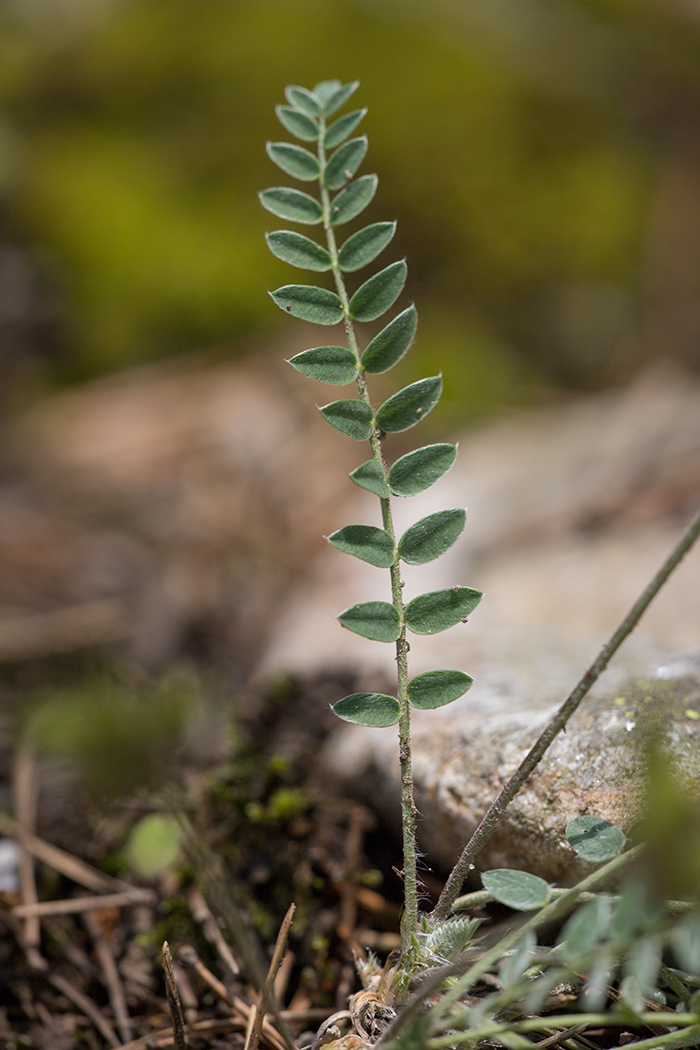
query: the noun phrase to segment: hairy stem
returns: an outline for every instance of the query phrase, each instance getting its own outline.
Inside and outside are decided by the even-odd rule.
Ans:
[[[649,605],[663,585],[700,536],[700,513],[698,513],[677,545],[629,611],[627,615],[537,740],[524,760],[493,803],[465,847],[446,884],[430,919],[437,922],[448,917],[474,860],[480,852],[504,811],[540,761],[545,752],[593,686],[623,642],[636,626]]]
[[[417,927],[418,909],[416,846],[416,819],[411,761],[410,708],[408,701],[408,670],[407,657],[409,646],[407,640],[402,592],[404,584],[400,573],[400,561],[398,553],[390,569],[392,601],[401,625],[401,632],[396,642],[397,677],[399,712],[399,742],[403,844],[404,910],[401,922],[401,943],[404,960],[412,954]],[[320,186],[323,222],[335,285],[342,304],[344,325],[348,346],[355,355],[359,367],[360,355],[349,309],[349,301],[339,262],[334,230],[332,225],[329,192],[323,181],[326,158],[323,143],[326,121],[321,117],[318,147],[318,157],[321,171]],[[371,456],[381,469],[383,480],[387,482],[387,468],[383,457],[381,445],[382,434],[376,428],[370,438]],[[383,527],[396,546],[396,539],[390,498],[380,498]],[[371,408],[369,391],[364,371],[360,370],[356,381],[360,398]]]

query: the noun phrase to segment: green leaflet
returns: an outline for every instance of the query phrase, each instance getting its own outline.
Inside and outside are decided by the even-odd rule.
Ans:
[[[597,897],[578,908],[568,920],[564,926],[558,940],[564,945],[563,956],[565,960],[573,960],[590,951],[599,939],[606,934],[610,923],[611,911],[610,899],[606,896]]]
[[[339,550],[352,555],[377,567],[388,568],[395,562],[395,552],[392,538],[383,530],[372,526],[360,525],[351,525],[340,529],[327,537],[328,541]]]
[[[318,178],[320,171],[318,159],[314,154],[302,147],[289,143],[280,142],[274,143],[268,142],[266,147],[269,157],[286,173],[302,181],[311,181]]]
[[[347,399],[333,402],[320,408],[321,413],[330,424],[354,439],[362,441],[370,439],[373,428],[372,409],[364,402],[358,399]]]
[[[612,858],[620,853],[626,841],[625,835],[620,828],[604,819],[591,815],[586,815],[575,818],[569,822],[566,828],[566,836],[569,843],[578,855],[584,860],[595,863],[599,863]]]
[[[330,209],[331,221],[334,226],[350,221],[363,211],[373,198],[376,192],[378,181],[377,176],[372,174],[363,176],[351,183],[332,199]]]
[[[333,711],[342,719],[349,722],[370,727],[388,727],[396,724],[399,719],[399,705],[396,698],[383,694],[371,693],[356,693],[345,697],[333,705]]]
[[[480,874],[485,889],[499,902],[517,910],[526,911],[534,910],[546,904],[551,895],[551,888],[547,882],[539,877],[526,872],[508,869],[493,869]]]
[[[359,486],[375,494],[381,498],[387,498],[391,495],[390,490],[384,479],[384,475],[382,469],[376,461],[372,459],[361,464],[353,471],[349,475],[352,481]]]
[[[346,240],[339,250],[338,259],[341,269],[346,272],[353,272],[363,267],[373,261],[389,243],[395,234],[396,222],[380,222],[372,224],[358,231]]]
[[[411,452],[402,457],[393,464],[388,473],[388,481],[392,492],[396,495],[406,497],[425,491],[449,470],[456,458],[457,450],[456,446],[445,443],[441,443],[422,447]]]
[[[311,225],[321,222],[323,215],[322,207],[316,199],[301,191],[286,187],[275,187],[259,192],[260,201],[264,207],[278,217],[286,220]]]
[[[454,587],[449,589],[425,593],[409,602],[405,610],[406,625],[414,634],[432,634],[441,632],[464,620],[476,608],[483,596],[481,592],[467,587]]]
[[[275,107],[275,112],[279,120],[288,132],[305,141],[316,141],[319,136],[319,126],[313,118],[292,107],[280,105]]]
[[[398,544],[399,554],[405,563],[413,565],[425,564],[440,556],[451,547],[461,534],[466,524],[466,512],[461,508],[436,512],[421,519],[404,532]]]
[[[375,336],[365,350],[362,356],[362,367],[365,371],[376,374],[384,372],[393,367],[404,355],[409,348],[415,335],[417,324],[417,314],[416,307],[412,305],[403,311]]]
[[[393,642],[400,636],[401,629],[397,612],[393,605],[379,601],[374,601],[351,606],[336,617],[342,625],[353,632],[367,638],[384,642]]]
[[[366,135],[350,140],[337,148],[327,163],[323,175],[323,180],[326,186],[332,190],[339,189],[352,178],[365,156],[368,146],[368,141]]]
[[[324,111],[326,116],[330,116],[340,108],[358,88],[360,83],[358,80],[348,84],[339,86],[335,91],[326,98],[324,105]]]
[[[530,965],[537,943],[535,932],[530,929],[521,939],[511,951],[505,955],[500,964],[498,973],[499,979],[503,988],[510,988],[518,982]]]
[[[424,710],[439,708],[455,700],[464,694],[473,685],[473,678],[467,674],[458,670],[434,670],[419,675],[410,680],[408,684],[408,698],[411,705],[416,708]]]
[[[321,325],[332,325],[337,323],[342,319],[343,311],[340,298],[333,292],[315,286],[301,285],[287,285],[269,293],[275,303],[284,311],[298,318]]]
[[[442,390],[442,377],[440,375],[420,380],[404,388],[388,399],[380,408],[376,414],[376,422],[382,431],[391,433],[404,431],[415,425],[425,417],[439,400]]]
[[[327,128],[324,138],[324,145],[327,149],[331,149],[338,145],[353,132],[367,113],[367,109],[363,108],[349,113],[340,118]]]
[[[342,386],[352,382],[356,379],[358,371],[355,355],[347,347],[337,346],[324,346],[309,349],[294,356],[289,362],[296,370],[309,377],[324,383]]]
[[[325,111],[325,107],[328,101],[337,91],[343,87],[342,82],[337,79],[329,79],[321,82],[314,86],[313,93],[319,100]]]
[[[404,259],[389,265],[362,284],[350,299],[349,308],[350,315],[357,321],[366,322],[374,320],[391,307],[402,290],[406,281],[407,269]]]
[[[305,88],[295,85],[286,86],[285,95],[290,105],[313,117],[317,116],[321,113],[322,105],[317,95]]]
[[[265,238],[272,253],[279,259],[297,267],[322,272],[330,270],[332,264],[329,252],[319,244],[307,237],[294,231],[282,230],[266,233]]]

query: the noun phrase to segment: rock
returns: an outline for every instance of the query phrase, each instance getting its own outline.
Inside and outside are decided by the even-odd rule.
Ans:
[[[449,707],[417,717],[414,760],[424,845],[440,863],[451,864],[470,830],[528,749],[551,712],[562,702],[679,538],[700,497],[700,383],[683,377],[656,371],[630,388],[516,416],[461,436],[458,462],[446,477],[421,496],[398,502],[399,531],[423,515],[445,507],[469,506],[467,528],[461,540],[440,560],[406,572],[406,597],[459,583],[479,588],[486,596],[467,624],[431,637],[411,638],[410,673],[455,666],[477,678],[470,692]],[[627,731],[629,705],[615,705],[637,679],[659,682],[680,675],[669,724],[684,727],[671,739],[698,745],[697,722],[679,713],[686,702],[694,712],[697,695],[683,677],[696,672],[700,646],[700,550],[694,549],[678,569],[627,642],[570,729],[523,793],[509,823],[493,839],[483,863],[527,867],[550,878],[568,879],[573,872],[561,846],[566,821],[584,812],[598,812],[628,828],[639,814],[641,785],[634,733]],[[355,602],[389,598],[386,573],[328,549],[277,620],[259,674],[339,668],[355,670],[359,687],[392,692],[393,647],[367,641],[340,629],[332,615]],[[397,797],[395,731],[341,728],[326,752],[324,766],[374,800]],[[376,501],[359,493],[352,517],[338,515],[336,527],[353,522],[379,523]]]
[[[583,704],[506,811],[479,858],[478,868],[518,867],[563,885],[574,883],[590,870],[569,847],[564,834],[567,823],[576,816],[592,814],[613,822],[627,832],[644,815],[644,748],[650,733],[657,742],[664,737],[666,750],[682,781],[700,795],[700,662],[693,676],[630,683],[617,694],[600,693]],[[416,800],[420,815],[419,840],[429,859],[449,870],[489,806],[530,749],[555,709],[543,710],[526,706],[512,710],[475,704],[453,719],[444,711],[418,714],[414,724],[413,745]],[[389,730],[370,731],[352,725],[336,734],[324,752],[323,765],[381,811],[396,826],[398,819],[399,782],[396,733]]]

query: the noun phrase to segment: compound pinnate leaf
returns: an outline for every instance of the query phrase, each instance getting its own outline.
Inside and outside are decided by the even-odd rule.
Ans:
[[[339,225],[350,221],[360,214],[371,201],[375,195],[378,183],[377,175],[372,174],[363,176],[351,183],[335,196],[331,202],[330,211],[332,225]]]
[[[285,95],[290,105],[313,117],[317,116],[321,113],[322,107],[321,101],[316,94],[303,87],[292,85],[288,85],[285,90]]]
[[[330,270],[332,264],[329,252],[319,244],[307,237],[297,232],[285,230],[280,230],[265,234],[266,241],[272,253],[281,260],[297,267],[315,271],[322,272]]]
[[[396,221],[374,223],[358,231],[346,240],[340,249],[338,255],[338,259],[341,269],[346,272],[353,272],[372,262],[390,242],[396,231]]]
[[[454,587],[449,589],[425,593],[410,601],[405,610],[406,625],[413,633],[427,635],[441,632],[464,620],[476,607],[484,596],[480,591],[466,587]]]
[[[376,527],[363,525],[351,525],[340,529],[327,537],[329,542],[340,551],[350,554],[377,567],[388,568],[395,562],[395,553],[393,541],[385,531]]]
[[[407,497],[423,492],[447,472],[456,459],[457,449],[453,444],[439,443],[417,449],[402,457],[393,464],[388,473],[388,480],[391,490],[395,495]]]
[[[276,115],[287,131],[304,141],[316,141],[319,136],[319,126],[313,118],[293,107],[278,105],[275,109]]]
[[[359,635],[374,640],[385,642],[393,642],[399,637],[401,630],[398,615],[394,606],[382,601],[373,601],[352,606],[340,613],[337,618],[344,627]]]
[[[324,104],[324,113],[328,116],[337,111],[351,96],[359,86],[360,81],[355,81],[346,85],[342,85],[326,98]]]
[[[375,460],[371,459],[364,462],[348,475],[352,481],[359,486],[373,493],[381,498],[388,498],[391,494],[390,490],[384,478],[384,474],[381,467]]]
[[[604,819],[591,815],[586,815],[575,818],[569,822],[566,828],[566,836],[569,843],[578,855],[584,860],[595,863],[601,862],[612,858],[620,853],[626,841],[625,835],[620,828]]]
[[[458,670],[433,670],[417,676],[410,680],[408,684],[408,698],[411,705],[415,708],[423,710],[435,709],[450,703],[466,693],[473,683],[473,678],[467,674]]]
[[[462,509],[452,509],[436,512],[421,519],[404,532],[399,542],[398,548],[400,556],[405,563],[413,565],[425,564],[437,558],[450,548],[462,533],[466,522],[466,512]]]
[[[431,410],[439,399],[442,391],[442,376],[438,375],[420,380],[404,388],[391,397],[381,406],[376,415],[377,424],[382,431],[390,433],[400,432],[410,428],[422,420]]]
[[[493,869],[482,873],[481,877],[484,888],[493,896],[495,900],[516,910],[525,911],[535,910],[546,904],[551,895],[551,888],[547,882],[539,877],[526,872],[509,869]]]
[[[359,399],[345,399],[333,402],[320,408],[321,413],[330,424],[353,439],[361,441],[368,440],[373,430],[373,419],[371,407]]]
[[[338,145],[353,132],[367,113],[367,108],[353,111],[340,118],[331,125],[327,130],[324,136],[324,145],[327,149],[331,149]]]
[[[359,322],[368,322],[377,318],[392,306],[405,284],[407,273],[407,266],[404,259],[389,265],[362,284],[350,299],[349,308],[350,315]]]
[[[280,142],[274,143],[269,142],[266,147],[268,155],[284,172],[301,181],[311,181],[319,177],[320,170],[319,161],[314,154],[302,147],[289,143]]]
[[[356,379],[358,371],[355,356],[347,347],[337,346],[323,346],[309,349],[296,355],[288,361],[298,372],[323,383],[341,386],[349,384]]]
[[[314,86],[313,93],[319,100],[324,108],[329,99],[343,86],[341,81],[337,79],[330,79],[318,83]]]
[[[284,311],[297,318],[321,325],[332,325],[337,323],[342,319],[343,313],[342,305],[339,296],[332,292],[315,286],[303,285],[287,285],[269,293],[275,303]]]
[[[301,191],[286,187],[275,187],[262,191],[259,195],[259,199],[264,207],[278,217],[290,221],[311,225],[321,222],[323,215],[322,207],[316,199]]]
[[[388,727],[396,724],[399,719],[399,705],[396,698],[384,694],[370,693],[356,693],[345,697],[333,705],[333,710],[342,720],[368,727]]]
[[[350,140],[337,148],[326,165],[323,176],[324,183],[331,190],[339,189],[352,178],[363,160],[368,148],[368,141],[366,135]]]
[[[362,369],[375,375],[386,371],[393,367],[404,355],[409,348],[415,335],[417,324],[417,312],[413,304],[403,311],[375,336],[365,350],[362,356]]]

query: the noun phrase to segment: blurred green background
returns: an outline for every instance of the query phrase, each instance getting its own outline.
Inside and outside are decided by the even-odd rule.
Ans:
[[[546,388],[593,388],[626,379],[660,356],[696,369],[700,363],[700,20],[693,4],[665,0],[295,0],[4,0],[0,5],[0,356],[9,388],[70,382],[136,363],[200,349],[227,356],[269,346],[288,323],[264,292],[295,278],[266,249],[262,234],[278,222],[258,205],[257,190],[285,181],[264,154],[264,140],[286,138],[272,111],[288,82],[310,86],[326,77],[362,80],[356,104],[370,107],[363,127],[371,147],[362,171],[380,174],[379,193],[360,221],[400,220],[390,258],[408,256],[408,295],[418,303],[422,323],[410,377],[440,366],[463,414],[530,399]]]

